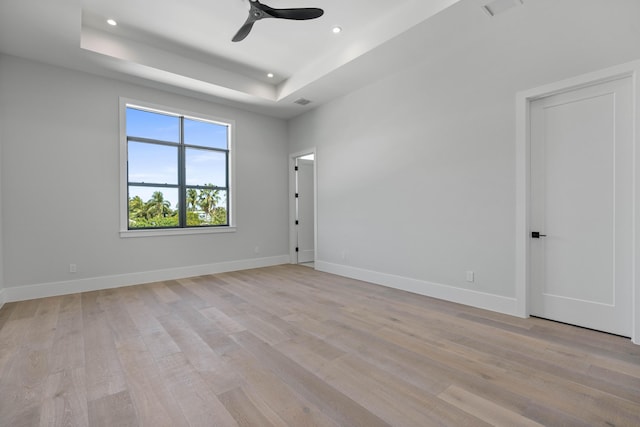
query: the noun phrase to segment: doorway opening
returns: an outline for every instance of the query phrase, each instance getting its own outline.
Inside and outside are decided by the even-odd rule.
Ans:
[[[293,154],[290,158],[290,217],[291,221],[290,238],[290,251],[291,263],[315,268],[316,248],[317,215],[316,210],[317,191],[316,178],[317,162],[315,149],[309,151]]]

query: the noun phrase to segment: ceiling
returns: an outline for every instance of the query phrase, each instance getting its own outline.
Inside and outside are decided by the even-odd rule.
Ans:
[[[245,41],[234,43],[230,40],[248,17],[249,0],[2,0],[0,7],[0,52],[162,88],[240,107],[277,117],[289,118],[417,61],[416,52],[422,41],[408,36],[414,27],[429,25],[430,19],[461,0],[263,0],[273,8],[319,7],[326,11],[321,18],[308,21],[265,19],[257,22]],[[388,42],[402,38],[406,50],[383,48]],[[301,98],[312,100],[311,104],[302,106],[293,102]],[[478,19],[485,19],[480,6],[484,3],[477,3]],[[110,17],[119,24],[112,27],[105,22]],[[339,35],[332,32],[334,25],[344,29]]]

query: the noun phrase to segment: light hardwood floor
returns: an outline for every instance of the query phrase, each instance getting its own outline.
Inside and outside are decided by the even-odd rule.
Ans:
[[[0,310],[0,426],[295,426],[487,426],[572,425],[640,426],[640,348],[627,339],[538,319],[521,319],[453,304],[319,272],[300,266],[288,265],[7,304]]]

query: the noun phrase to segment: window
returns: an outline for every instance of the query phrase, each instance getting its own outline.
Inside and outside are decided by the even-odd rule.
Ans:
[[[122,158],[126,158],[124,179],[126,187],[126,222],[121,231],[148,230],[228,229],[232,223],[231,216],[230,167],[232,123],[207,118],[164,111],[155,108],[124,103],[124,144]]]

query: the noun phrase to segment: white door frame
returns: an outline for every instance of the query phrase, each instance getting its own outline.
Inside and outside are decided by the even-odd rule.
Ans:
[[[289,213],[290,233],[289,231],[290,261],[291,264],[297,264],[297,255],[295,249],[297,245],[297,231],[295,223],[296,217],[295,191],[296,191],[295,173],[294,169],[296,158],[312,154],[314,155],[313,172],[313,178],[314,194],[313,198],[314,224],[313,228],[314,232],[314,254],[317,259],[317,220],[318,216],[317,189],[317,158],[316,147],[312,148],[289,155]]]
[[[515,232],[516,278],[516,315],[527,318],[530,314],[529,298],[530,280],[530,170],[530,103],[537,99],[591,85],[630,76],[633,83],[633,116],[635,121],[633,127],[634,160],[633,165],[634,186],[633,199],[633,257],[632,276],[633,286],[632,341],[636,344],[640,344],[640,284],[637,271],[640,263],[640,136],[640,60],[586,74],[551,84],[520,92],[516,96],[516,228]]]

